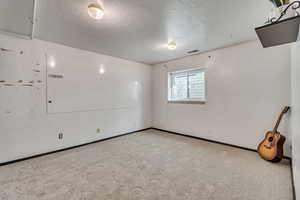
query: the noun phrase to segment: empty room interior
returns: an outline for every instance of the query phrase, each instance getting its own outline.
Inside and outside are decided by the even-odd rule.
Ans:
[[[300,1],[295,0],[73,0],[0,0],[0,200],[271,200],[300,200]]]

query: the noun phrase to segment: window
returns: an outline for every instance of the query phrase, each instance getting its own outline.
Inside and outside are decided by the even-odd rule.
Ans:
[[[204,103],[205,101],[205,71],[202,69],[190,69],[192,70],[188,70],[171,72],[168,74],[169,78],[169,88],[168,101],[171,103]]]

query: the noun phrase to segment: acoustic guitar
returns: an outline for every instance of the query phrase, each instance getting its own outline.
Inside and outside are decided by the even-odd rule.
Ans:
[[[260,156],[264,159],[268,161],[275,162],[280,162],[282,159],[284,154],[283,150],[283,146],[286,139],[285,136],[281,135],[279,131],[278,133],[278,128],[282,119],[284,115],[285,114],[289,111],[290,107],[286,106],[281,113],[273,130],[266,133],[264,140],[259,144],[258,148],[258,152]]]

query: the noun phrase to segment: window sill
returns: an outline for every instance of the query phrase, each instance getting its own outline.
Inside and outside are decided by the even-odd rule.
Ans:
[[[183,100],[181,101],[168,101],[169,104],[204,104],[207,102],[205,101],[190,101],[186,100],[188,101]]]

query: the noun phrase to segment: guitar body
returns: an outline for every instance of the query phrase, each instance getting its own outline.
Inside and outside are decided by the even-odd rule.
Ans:
[[[283,159],[284,153],[283,148],[286,138],[277,131],[283,116],[289,111],[290,107],[286,106],[281,113],[273,130],[266,133],[264,140],[259,144],[258,149],[257,149],[260,156],[264,159],[268,161],[275,162],[279,162]]]
[[[283,149],[284,143],[286,139],[282,134],[281,136],[279,132],[275,133],[270,131],[270,132],[267,133],[263,141],[259,144],[258,149],[259,155],[264,159],[268,161],[275,162],[280,162],[282,159],[284,154]]]

